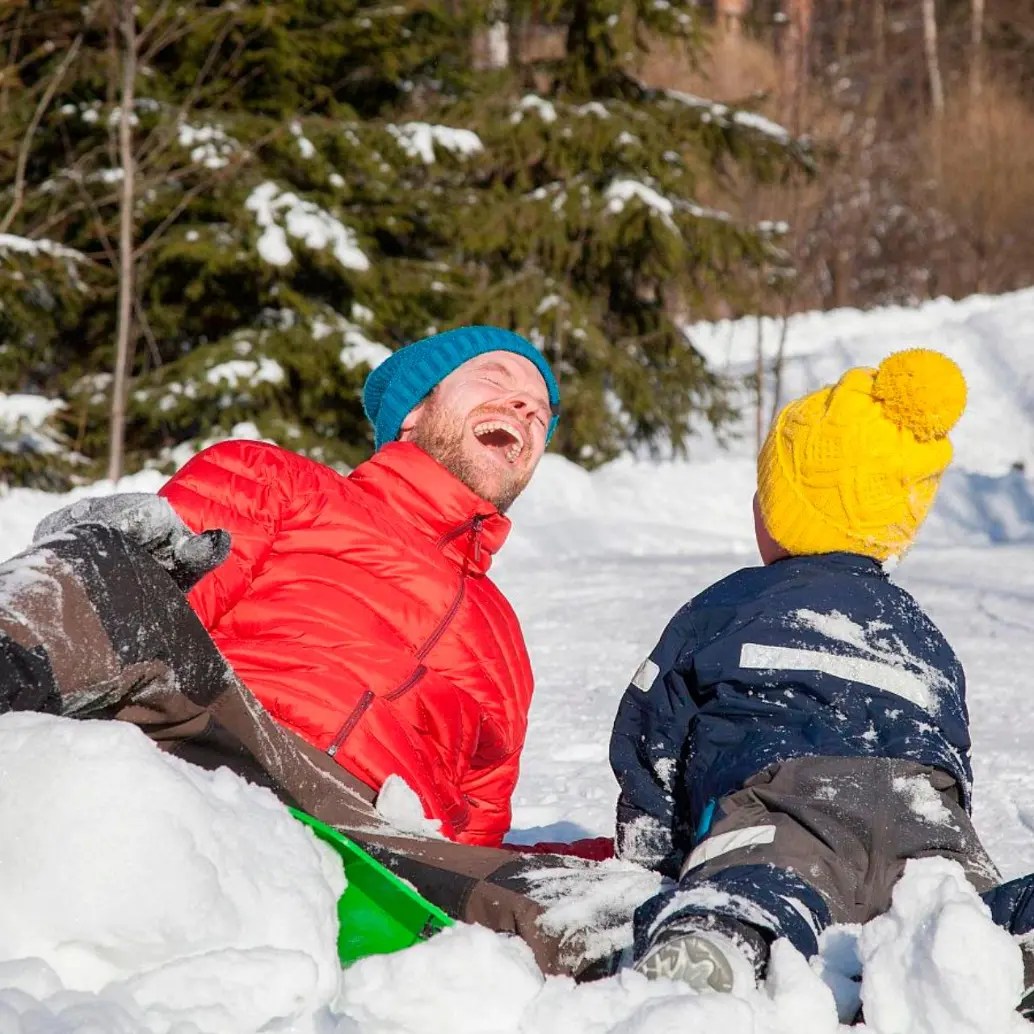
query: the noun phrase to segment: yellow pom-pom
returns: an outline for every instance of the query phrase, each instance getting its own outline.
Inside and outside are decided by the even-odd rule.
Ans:
[[[910,430],[918,441],[928,441],[945,437],[958,421],[965,408],[967,397],[966,382],[957,364],[939,352],[926,349],[913,349],[892,354],[879,365],[873,384],[873,396],[881,402],[885,415],[895,423]]]

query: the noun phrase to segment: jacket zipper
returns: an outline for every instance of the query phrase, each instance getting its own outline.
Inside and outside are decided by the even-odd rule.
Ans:
[[[355,707],[339,730],[326,752],[329,756],[334,757],[346,739],[367,709],[371,706],[375,696],[372,691],[366,690]]]
[[[472,533],[475,549],[475,561],[480,561],[480,532],[486,517],[482,515],[474,515],[460,525],[452,529],[441,537],[436,544],[436,549],[441,550],[449,543],[466,533]],[[466,561],[463,568],[466,575]]]
[[[422,662],[442,637],[455,617],[464,599],[468,572],[469,558],[464,558],[459,588],[447,611],[415,655],[417,666],[401,683],[386,694],[385,699],[394,700],[402,696],[421,680],[428,670]],[[326,753],[332,757],[337,753],[364,713],[373,703],[376,695],[370,690],[366,690],[335,736]],[[485,520],[484,516],[476,515],[442,536],[436,545],[439,550],[465,533],[471,533],[474,553],[473,558],[475,563],[480,562],[481,551],[480,538],[481,526]]]

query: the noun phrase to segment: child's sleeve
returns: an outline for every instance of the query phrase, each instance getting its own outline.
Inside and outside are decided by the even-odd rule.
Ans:
[[[686,854],[692,846],[684,808],[678,805],[678,788],[690,726],[698,711],[690,689],[693,677],[692,644],[687,611],[682,612],[670,623],[659,643],[639,668],[620,702],[610,742],[610,763],[621,788],[617,811],[616,848],[618,856],[670,875],[676,875]]]

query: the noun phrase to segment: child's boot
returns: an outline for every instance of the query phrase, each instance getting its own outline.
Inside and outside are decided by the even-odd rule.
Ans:
[[[705,921],[689,919],[665,925],[655,935],[648,949],[633,967],[649,979],[666,979],[682,981],[698,992],[712,991],[722,993],[737,992],[756,987],[767,962],[768,950],[763,938],[751,928],[738,924],[735,931],[717,929]]]

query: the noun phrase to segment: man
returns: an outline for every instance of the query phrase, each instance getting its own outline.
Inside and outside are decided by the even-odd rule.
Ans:
[[[124,721],[138,726],[162,749],[206,769],[226,767],[352,837],[455,918],[523,937],[543,971],[587,978],[610,971],[614,950],[629,938],[628,873],[616,870],[609,899],[605,886],[609,873],[580,858],[525,854],[398,832],[373,809],[373,792],[323,752],[272,719],[227,664],[182,595],[218,556],[221,539],[210,534],[195,536],[180,526],[169,536],[169,524],[102,507],[92,522],[74,523],[0,566],[0,711],[33,710],[79,719]],[[566,904],[581,897],[585,903],[572,908]]]
[[[285,450],[255,442],[225,442],[195,457],[158,496],[122,495],[79,501],[41,522],[34,551],[1,567],[24,594],[0,613],[0,710],[30,708],[73,716],[132,721],[165,749],[206,768],[226,765],[355,838],[455,918],[522,935],[544,971],[586,976],[606,971],[629,920],[622,873],[615,872],[618,899],[609,901],[590,862],[546,854],[516,855],[497,846],[507,828],[531,689],[531,674],[517,618],[484,573],[510,526],[503,512],[528,482],[556,425],[559,392],[546,362],[527,341],[504,330],[465,328],[409,345],[369,377],[363,398],[379,451],[347,478]],[[373,809],[376,792],[389,774],[402,774],[454,842],[400,834]],[[591,899],[575,922],[550,918],[550,907],[584,879]],[[43,621],[32,610],[57,586],[66,604]],[[179,593],[191,591],[193,614]]]
[[[364,406],[374,428],[377,453],[346,478],[313,461],[274,446],[244,440],[220,443],[195,457],[161,491],[175,515],[153,497],[119,497],[74,505],[41,524],[42,535],[88,520],[114,525],[150,548],[172,538],[201,553],[201,568],[214,568],[191,593],[190,602],[224,657],[271,715],[376,792],[391,774],[405,779],[447,838],[466,844],[498,846],[507,830],[532,691],[531,668],[516,615],[486,574],[510,527],[505,511],[528,483],[555,428],[560,395],[550,367],[530,342],[507,330],[471,326],[437,335],[399,350],[370,375],[364,391]],[[177,515],[192,530],[225,529],[232,545],[224,564],[225,540],[212,530],[196,538],[170,532]]]

